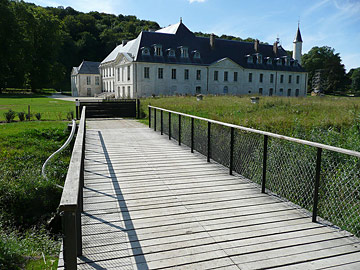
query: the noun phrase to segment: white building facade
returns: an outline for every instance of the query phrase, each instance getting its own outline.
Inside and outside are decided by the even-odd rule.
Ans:
[[[98,62],[83,61],[79,67],[73,67],[71,74],[71,88],[72,96],[78,97],[85,96],[90,97],[101,93],[102,91],[101,83],[101,79],[98,67],[100,63]]]
[[[101,76],[102,92],[113,92],[117,98],[134,98],[163,95],[224,94],[240,95],[245,94],[252,94],[286,96],[305,96],[307,92],[307,74],[300,64],[302,42],[299,28],[294,41],[294,58],[289,57],[284,49],[276,42],[272,45],[260,44],[258,40],[253,43],[215,39],[213,35],[209,38],[197,37],[181,22],[155,32],[143,32],[135,39],[116,47],[101,63],[99,67]]]

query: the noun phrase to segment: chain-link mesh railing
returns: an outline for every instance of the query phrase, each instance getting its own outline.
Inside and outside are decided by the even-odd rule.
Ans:
[[[247,132],[242,130],[234,129],[234,149],[233,160],[234,171],[258,184],[262,184],[262,177],[263,169],[262,171],[263,161],[263,147],[264,139],[262,135]]]
[[[311,211],[313,206],[314,188],[316,161],[316,148],[279,139],[275,138],[269,138],[267,163],[266,182],[266,188],[280,196],[310,211]]]
[[[330,224],[352,233],[356,236],[360,237],[360,153],[310,142],[282,136],[275,134],[242,127],[202,118],[157,108],[158,109],[151,108],[150,127],[153,129],[156,121],[156,130],[160,131],[163,124],[163,133],[169,135],[169,126],[171,130],[171,137],[179,142],[179,118],[180,120],[180,137],[181,143],[191,147],[196,151],[206,156],[210,154],[211,159],[227,167],[248,179],[262,186],[263,191],[267,190],[269,194],[278,196],[313,213],[313,221],[316,221],[316,215],[322,218],[325,224]],[[163,110],[163,120],[161,125],[161,110]],[[318,197],[315,191],[318,187]],[[209,121],[210,123],[210,137],[209,134]]]
[[[359,158],[343,154],[325,150],[322,155],[321,172],[321,179],[319,193],[319,198],[318,215],[341,228],[351,232],[360,237],[360,167]]]

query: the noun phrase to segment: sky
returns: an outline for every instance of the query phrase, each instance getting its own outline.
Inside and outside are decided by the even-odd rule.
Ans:
[[[213,33],[219,36],[223,34],[237,36],[243,38],[252,37],[271,44],[279,37],[282,47],[288,50],[293,50],[293,43],[299,20],[303,43],[303,53],[307,53],[313,46],[328,46],[335,49],[335,53],[339,53],[343,63],[348,72],[351,68],[360,67],[360,0],[150,0],[71,0],[27,0],[41,6],[65,7],[70,6],[76,10],[84,12],[95,11],[115,14],[134,15],[139,19],[156,21],[162,27],[177,23],[181,16],[185,25],[193,32]]]

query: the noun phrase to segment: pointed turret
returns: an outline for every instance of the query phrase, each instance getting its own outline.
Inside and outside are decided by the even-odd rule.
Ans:
[[[293,42],[294,43],[293,52],[293,59],[297,60],[300,65],[301,65],[302,47],[303,40],[302,39],[300,31],[299,25],[298,23],[298,27],[297,32],[295,38]]]
[[[298,27],[296,35],[294,41],[293,40],[294,43],[299,42],[303,42],[300,31],[299,26],[298,24]]]

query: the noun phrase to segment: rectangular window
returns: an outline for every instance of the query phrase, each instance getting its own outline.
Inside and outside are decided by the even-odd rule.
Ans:
[[[263,74],[260,74],[259,81],[261,84],[263,81]]]
[[[263,93],[263,88],[259,88],[259,94],[262,95]]]
[[[189,80],[189,71],[190,70],[186,69],[184,71],[184,80]]]
[[[197,80],[201,80],[201,70],[197,70],[196,73],[196,78]]]
[[[270,74],[270,83],[273,83],[274,81],[274,74]]]
[[[291,83],[292,79],[292,77],[293,76],[289,75],[288,83]]]
[[[235,82],[238,81],[238,72],[234,72],[234,80]]]
[[[172,73],[171,77],[172,79],[176,79],[176,69],[172,69]]]
[[[87,85],[91,85],[91,77],[89,76],[87,76]]]
[[[283,83],[284,79],[284,75],[280,75],[280,83]]]
[[[163,68],[158,68],[158,79],[163,79]]]
[[[95,79],[95,85],[100,85],[100,80],[99,76],[96,76]]]
[[[150,78],[149,73],[149,67],[144,67],[144,78],[145,78],[149,79]]]
[[[124,77],[125,68],[121,68],[121,71],[122,81],[125,81],[125,75]]]
[[[297,74],[296,80],[296,84],[299,84],[300,78],[299,74],[298,76]]]
[[[130,81],[130,66],[128,66],[127,69],[127,80]]]
[[[117,78],[119,82],[120,80],[120,68],[117,68]]]
[[[130,91],[131,87],[129,86],[128,85],[128,90],[127,97],[130,98],[131,98],[131,94]]]
[[[248,81],[251,82],[252,82],[252,73],[249,73]]]
[[[214,81],[218,81],[218,71],[214,71]]]
[[[226,70],[224,73],[224,81],[228,81],[228,73]]]

